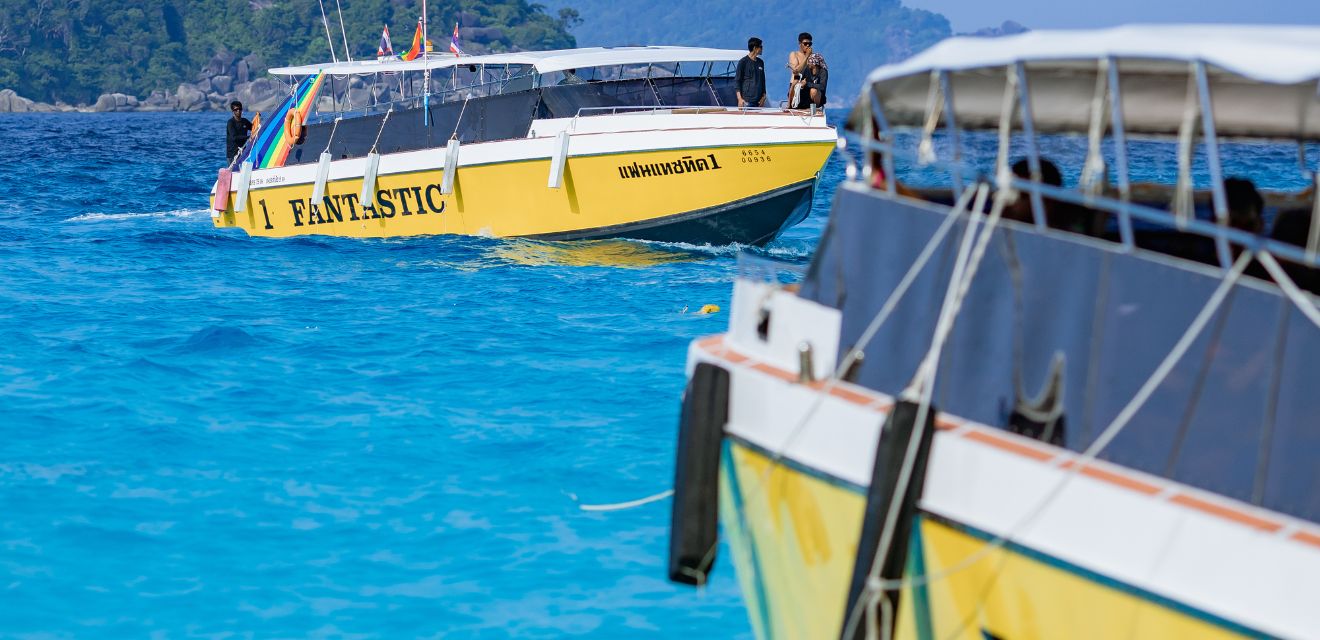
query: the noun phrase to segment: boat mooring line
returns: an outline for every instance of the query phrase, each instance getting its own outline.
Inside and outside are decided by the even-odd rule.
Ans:
[[[565,494],[578,505],[579,509],[583,511],[594,512],[620,511],[634,508],[662,500],[671,497],[674,493],[674,489],[669,489],[650,496],[629,501],[616,503],[602,504],[585,504],[581,503],[576,495],[571,493]]]

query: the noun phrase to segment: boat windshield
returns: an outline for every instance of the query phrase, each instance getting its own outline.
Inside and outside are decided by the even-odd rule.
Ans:
[[[597,111],[605,107],[736,106],[733,78],[736,66],[732,61],[712,61],[675,61],[600,65],[558,70],[541,73],[531,64],[505,63],[481,63],[461,64],[430,70],[389,71],[329,76],[316,102],[310,122],[314,122],[422,108],[425,103],[433,106],[538,91],[543,107],[539,117],[573,117],[582,109]]]

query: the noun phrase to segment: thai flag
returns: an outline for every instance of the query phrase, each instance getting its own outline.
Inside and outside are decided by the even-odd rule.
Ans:
[[[459,32],[459,28],[458,23],[456,23],[451,37],[451,41],[449,47],[450,51],[454,53],[457,56],[462,56],[464,53],[459,46],[458,42]]]
[[[388,29],[388,25],[384,25],[377,53],[378,60],[382,60],[395,57],[394,55]]]

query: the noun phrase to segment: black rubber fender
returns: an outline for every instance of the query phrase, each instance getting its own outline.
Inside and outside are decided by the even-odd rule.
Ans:
[[[932,405],[927,412],[925,429],[917,430],[918,404],[907,400],[895,402],[881,430],[864,515],[840,636],[845,640],[859,640],[866,637],[866,624],[855,624],[851,635],[847,634],[849,616],[866,614],[852,611],[858,607],[872,566],[880,551],[879,544],[886,516],[895,501],[900,502],[895,534],[879,575],[880,579],[893,580],[901,578],[907,562],[908,543],[925,479],[926,469],[935,427],[936,408]],[[901,468],[910,442],[915,437],[920,437],[911,479],[903,496],[895,496]],[[899,591],[889,591],[894,612],[898,611]],[[894,620],[889,620],[890,632],[892,637]]]
[[[718,487],[722,442],[729,412],[729,371],[714,364],[702,362],[697,364],[684,394],[680,420],[675,465],[668,565],[668,577],[673,582],[698,586],[704,584],[715,560],[715,551],[718,539]]]

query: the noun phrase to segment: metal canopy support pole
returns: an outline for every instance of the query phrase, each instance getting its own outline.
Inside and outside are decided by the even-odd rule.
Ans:
[[[1312,215],[1306,248],[1306,258],[1314,264],[1320,251],[1320,168],[1319,170],[1309,173],[1314,185],[1313,196]],[[1299,134],[1299,161],[1302,165],[1303,173],[1307,172],[1305,152],[1306,120],[1309,99],[1320,98],[1320,81],[1317,81],[1315,90],[1312,94],[1302,101]]]
[[[1012,185],[1012,174],[1009,163],[1009,155],[1011,151],[1012,127],[1013,115],[1017,105],[1017,73],[1015,67],[1008,65],[1005,69],[1005,84],[999,119],[996,160],[995,165],[995,184],[999,191],[995,198],[1005,197],[1015,189]]]
[[[1178,165],[1176,186],[1171,209],[1179,230],[1185,230],[1189,221],[1195,218],[1194,185],[1192,174],[1195,146],[1197,120],[1200,116],[1200,106],[1194,65],[1189,63],[1183,112],[1178,131],[1178,140],[1176,152]]]
[[[953,193],[957,194],[962,192],[961,152],[959,138],[954,109],[954,96],[948,71],[942,69],[939,73],[939,79],[944,105],[946,129],[949,137],[949,144],[951,145]]]
[[[1042,182],[1041,160],[1035,132],[1034,120],[1030,97],[1028,78],[1024,63],[1018,60],[1014,66],[1017,77],[1017,82],[1024,135],[1027,139],[1028,161],[1032,182],[1038,184]],[[1046,224],[1043,201],[1038,189],[1033,185],[1030,195],[1034,222],[1037,229],[1044,229]]]
[[[849,156],[845,153],[842,157],[849,158],[845,174],[848,180],[856,180],[860,176],[863,182],[869,186],[874,185],[874,158],[876,151],[873,145],[874,141],[878,140],[877,126],[873,115],[868,115],[863,122],[861,129],[861,143],[862,165],[860,171],[855,170]],[[859,98],[864,109],[869,114],[873,109],[871,94],[864,84],[864,92]],[[840,136],[835,149],[843,152],[846,148],[846,138]]]
[[[1120,78],[1117,58],[1111,57],[1106,60],[1109,86],[1111,125],[1115,149],[1115,167],[1119,188],[1121,205],[1118,211],[1118,222],[1120,238],[1125,249],[1133,249],[1134,241],[1130,212],[1128,208],[1131,198],[1131,190]]]
[[[428,31],[427,1],[423,0],[421,56],[424,62],[423,85],[423,126],[428,127],[432,124],[429,115],[429,100],[431,71],[429,66]]]
[[[1221,226],[1227,226],[1229,215],[1215,128],[1215,121],[1206,69],[1204,61],[1198,60],[1193,65],[1199,98],[1204,141],[1212,185],[1212,194],[1215,216]],[[1232,259],[1227,240],[1223,235],[1216,235],[1217,252],[1222,268],[1229,269],[1232,265]]]
[[[1314,181],[1312,215],[1306,250],[1306,258],[1314,264],[1320,251],[1320,171],[1313,174]]]

